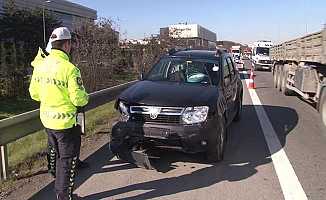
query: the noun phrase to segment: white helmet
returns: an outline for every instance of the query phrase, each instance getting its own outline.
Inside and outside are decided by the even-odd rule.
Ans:
[[[46,48],[46,51],[49,52],[51,51],[52,45],[51,43],[55,41],[62,40],[72,39],[71,38],[71,34],[68,28],[66,27],[58,27],[60,28],[56,28],[52,33],[49,39],[49,41]]]

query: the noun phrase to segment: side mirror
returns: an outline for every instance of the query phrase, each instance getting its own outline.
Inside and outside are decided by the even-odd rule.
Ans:
[[[211,69],[215,72],[219,71],[219,67],[215,65],[213,65],[215,66]]]

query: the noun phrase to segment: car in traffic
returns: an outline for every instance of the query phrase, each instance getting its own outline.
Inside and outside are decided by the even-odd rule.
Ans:
[[[227,132],[228,127],[232,122],[240,119],[242,110],[243,86],[231,54],[221,50],[214,51],[198,50],[182,50],[170,52],[168,55],[162,57],[142,79],[121,93],[116,102],[116,107],[121,113],[120,121],[112,128],[112,133],[110,141],[110,148],[112,152],[122,159],[126,158],[126,152],[136,151],[140,149],[153,148],[171,148],[189,153],[205,152],[208,161],[215,162],[222,160],[226,144]]]
[[[270,41],[264,40],[259,40],[261,41],[254,42],[253,46],[252,61],[254,70],[265,70],[272,71],[273,62],[270,56],[270,49],[273,45],[274,44]]]
[[[238,70],[239,71],[244,71],[245,69],[244,61],[243,61],[242,57],[234,57],[234,62],[236,66],[236,67]]]

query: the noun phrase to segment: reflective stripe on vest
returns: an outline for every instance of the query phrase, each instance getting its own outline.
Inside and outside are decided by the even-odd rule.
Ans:
[[[44,111],[43,110],[42,115],[48,117],[46,118],[57,119],[71,119],[77,116],[76,115],[75,113],[62,113],[54,112]]]
[[[41,77],[36,77],[33,79],[37,82],[44,84],[48,84],[52,85],[61,86],[68,88],[68,83],[57,79]]]

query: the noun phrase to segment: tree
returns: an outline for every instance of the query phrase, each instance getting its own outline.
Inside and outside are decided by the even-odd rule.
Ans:
[[[72,54],[73,62],[81,69],[86,89],[91,92],[111,86],[114,79],[115,75],[122,73],[129,66],[123,66],[126,62],[122,50],[119,45],[119,34],[113,27],[114,21],[106,18],[99,18],[96,23],[86,20],[81,21],[80,23],[76,24],[75,34],[78,36],[74,46],[74,50]]]
[[[18,9],[12,6],[12,3],[8,3],[5,9],[5,13],[0,19],[0,38],[5,41],[12,40],[15,44],[23,42],[26,49],[32,49],[37,52],[38,47],[44,47],[43,40],[43,24],[42,9],[38,8],[33,10],[22,9]],[[61,26],[61,22],[53,15],[51,15],[45,12],[45,24],[46,30],[45,30],[47,38],[48,38],[53,29],[57,27]],[[8,2],[13,2],[12,0]]]
[[[137,73],[144,72],[148,72],[151,68],[159,59],[162,55],[167,54],[170,49],[175,48],[185,48],[187,47],[186,43],[184,39],[180,37],[181,33],[181,31],[177,29],[173,30],[171,30],[168,34],[164,36],[160,36],[160,38],[156,38],[152,37],[153,38],[147,39],[147,44],[130,44],[130,48],[132,49],[132,56],[133,64],[136,69]]]
[[[30,63],[34,58],[39,47],[43,47],[43,18],[41,9],[30,10],[18,9],[15,6],[14,1],[7,1],[4,14],[0,18],[0,55],[1,59],[0,66],[0,77],[7,87],[5,88],[0,88],[4,96],[16,97],[26,93],[27,89],[28,81],[26,81],[27,70],[30,66]],[[61,22],[57,20],[55,16],[45,13],[46,31],[47,38],[48,38],[53,29],[61,25]]]

